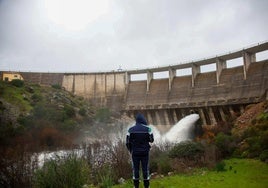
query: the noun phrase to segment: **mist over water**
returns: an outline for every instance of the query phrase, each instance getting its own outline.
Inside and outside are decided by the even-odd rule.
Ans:
[[[159,145],[162,143],[167,143],[165,142],[174,143],[178,143],[184,141],[190,140],[194,138],[194,133],[195,125],[198,119],[200,118],[198,114],[192,114],[183,118],[166,132],[162,134],[160,132],[157,128],[157,127],[153,125],[148,125],[152,128],[154,136],[155,139],[154,144]],[[109,133],[109,134],[105,136],[102,137],[109,138],[109,141],[107,142],[102,143],[102,147],[98,151],[101,153],[94,154],[101,158],[102,152],[103,154],[102,149],[106,150],[108,146],[105,145],[108,143],[114,145],[114,146],[118,144],[118,141],[125,142],[126,134],[129,127],[133,126],[136,122],[127,122],[128,126],[125,126],[121,124],[121,126],[118,125],[117,129],[113,133]],[[52,152],[42,152],[37,154],[37,158],[39,166],[40,167],[43,165],[46,160],[55,158],[56,157],[63,157],[67,155],[67,154],[74,153],[78,155],[78,156],[82,156],[85,152],[82,148],[78,148],[74,150],[60,150]],[[102,139],[101,136],[90,141],[87,139],[83,140],[88,142],[85,144],[90,144],[91,142],[95,142],[97,139],[100,143],[108,139]]]

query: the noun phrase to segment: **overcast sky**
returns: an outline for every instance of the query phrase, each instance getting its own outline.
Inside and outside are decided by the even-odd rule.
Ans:
[[[262,0],[129,0],[0,0],[0,70],[54,72],[88,72],[111,71],[120,68],[129,70],[171,65],[193,60],[214,56],[268,40],[268,0]]]

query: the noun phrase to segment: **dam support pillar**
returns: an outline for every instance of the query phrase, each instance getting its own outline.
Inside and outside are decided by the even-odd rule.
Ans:
[[[158,125],[162,125],[161,116],[160,112],[161,111],[157,110],[155,112],[155,119],[156,123],[154,124]]]
[[[256,62],[256,55],[255,53],[251,53],[244,51],[243,54],[243,62],[244,66],[243,64],[244,76],[244,80],[248,79],[247,78],[247,72],[249,67],[252,62]]]
[[[172,82],[173,80],[176,75],[176,70],[175,70],[171,68],[169,68],[169,91],[171,91],[172,86]]]
[[[75,75],[73,75],[73,80],[72,89],[72,93],[75,94]]]
[[[152,78],[153,80],[153,73],[149,71],[147,73],[147,91],[148,93],[150,89],[150,85]]]
[[[152,110],[151,113],[152,122],[150,122],[154,125],[157,125],[156,115],[156,111],[154,110]]]
[[[130,75],[127,71],[125,74],[125,84],[128,85],[130,80]]]
[[[198,73],[200,73],[200,66],[193,63],[192,66],[192,87],[196,86],[195,85],[195,79]]]
[[[147,111],[147,118],[148,124],[153,124],[152,111]]]
[[[205,126],[206,125],[207,125],[206,119],[202,108],[200,108],[198,109],[198,113],[200,117],[200,118]]]
[[[182,114],[180,109],[175,109],[175,113],[177,118],[177,122],[181,120],[179,119],[182,119]]]
[[[217,121],[216,121],[212,107],[208,107],[209,118],[210,120],[211,125],[214,125],[212,126],[216,125]]]
[[[168,115],[168,111],[167,110],[163,110],[163,116],[165,125],[170,125],[169,116]]]
[[[176,121],[175,122],[174,115],[174,109],[167,109],[168,118],[169,122],[170,125],[174,125]]]
[[[228,120],[226,118],[226,115],[225,115],[222,107],[219,107],[219,109],[220,115],[222,120],[224,121]]]
[[[220,76],[223,69],[226,69],[227,65],[226,67],[226,61],[222,60],[218,58],[217,57],[216,64],[216,72],[217,80],[217,84],[219,84],[220,80]]]
[[[178,122],[179,121],[176,114],[176,109],[172,109],[172,115],[174,120],[174,124]]]

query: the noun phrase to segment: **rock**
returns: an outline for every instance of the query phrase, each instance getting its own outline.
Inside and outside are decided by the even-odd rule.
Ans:
[[[118,181],[119,184],[124,184],[125,183],[125,179],[121,177]]]

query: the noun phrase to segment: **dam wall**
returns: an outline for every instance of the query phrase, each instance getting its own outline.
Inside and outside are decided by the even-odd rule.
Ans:
[[[247,79],[244,79],[243,70],[243,66],[236,67],[222,70],[218,84],[216,78],[216,72],[200,73],[197,74],[194,80],[195,85],[192,87],[192,80],[191,76],[185,76],[175,77],[172,82],[170,91],[168,85],[169,79],[156,79],[151,81],[149,90],[147,92],[147,81],[137,81],[129,82],[126,103],[126,109],[149,108],[164,107],[168,106],[172,108],[177,107],[196,107],[227,104],[238,104],[257,101],[259,101],[267,91],[268,81],[268,60],[259,62],[255,62],[251,64],[247,72]]]
[[[49,85],[59,84],[66,90],[76,95],[81,96],[100,107],[105,107],[107,106],[117,113],[124,113],[133,118],[137,112],[141,112],[145,115],[149,122],[155,125],[164,125],[168,126],[174,124],[183,117],[191,113],[199,113],[204,125],[214,125],[222,121],[226,121],[233,116],[236,116],[243,112],[247,105],[263,101],[268,99],[268,59],[257,61],[256,56],[259,52],[263,52],[268,50],[268,42],[266,42],[243,49],[207,59],[164,67],[137,70],[117,71],[94,73],[46,73],[20,72],[25,81],[38,84]],[[226,63],[238,58],[242,59],[242,65],[234,67],[228,68]],[[202,72],[201,67],[207,65],[215,65],[216,70],[208,72]],[[163,72],[168,72],[168,78],[154,78],[154,73]],[[135,81],[131,79],[132,75],[138,75],[141,74],[146,74],[146,79]],[[191,69],[190,75],[177,75],[177,70]]]
[[[19,72],[25,81],[31,83],[42,85],[62,85],[63,79],[64,74],[62,73],[52,73],[34,72]]]
[[[223,121],[228,121],[229,119],[242,113],[247,105],[260,102],[268,99],[268,59],[257,61],[256,54],[268,50],[268,43],[264,43],[259,45],[227,54],[189,63],[166,67],[146,70],[130,71],[127,74],[147,74],[147,79],[140,81],[128,81],[125,109],[129,116],[134,117],[137,112],[144,113],[149,122],[156,125],[171,125],[175,123],[183,117],[191,113],[198,113],[200,116],[204,125],[215,125]],[[242,65],[237,67],[227,68],[227,62],[238,58],[242,58]],[[169,74],[168,78],[158,79],[153,79],[153,73],[167,70]],[[216,70],[209,72],[201,72],[201,66],[212,64],[216,65]],[[182,76],[176,74],[177,70],[184,69],[191,69],[191,74]]]
[[[76,95],[82,96],[90,101],[94,104],[98,106],[108,106],[114,109],[121,111],[126,89],[125,78],[125,72],[107,72],[105,73],[86,73],[78,74],[80,73],[72,74],[64,74],[62,83],[62,87]]]
[[[247,105],[259,102],[267,99],[268,81],[268,60],[259,62],[255,62],[250,65],[247,72],[247,79],[244,79],[243,66],[236,67],[222,70],[222,72],[218,84],[216,77],[216,72],[200,73],[197,74],[195,80],[195,86],[192,87],[191,76],[183,76],[174,78],[171,85],[171,89],[168,91],[168,79],[160,79],[151,81],[150,90],[146,91],[146,81],[135,81],[129,83],[128,88],[128,93],[126,101],[126,110],[129,115],[133,117],[138,112],[142,112],[154,124],[159,124],[166,125],[173,124],[186,115],[196,111],[202,118],[204,124],[208,125],[215,124],[222,121],[226,121],[232,116],[241,114]]]

